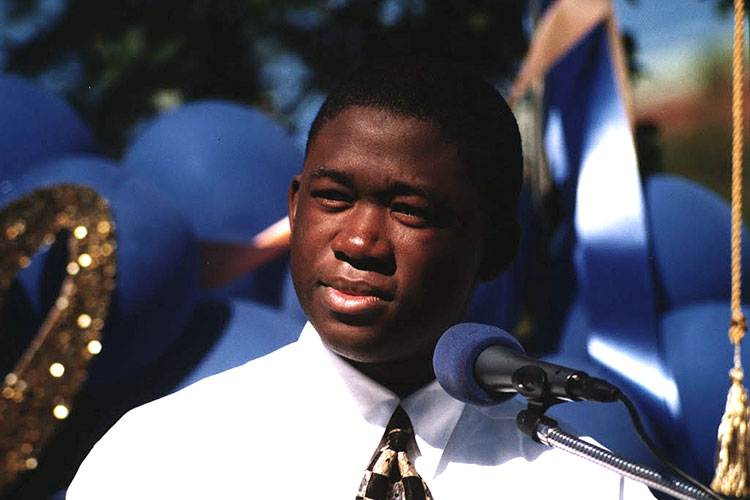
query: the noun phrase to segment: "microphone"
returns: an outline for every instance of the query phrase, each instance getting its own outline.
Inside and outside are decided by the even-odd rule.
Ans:
[[[455,398],[468,403],[485,406],[497,404],[510,398],[517,392],[529,400],[549,404],[560,402],[587,400],[601,402],[615,402],[620,392],[617,387],[601,379],[591,377],[582,371],[557,365],[528,357],[519,342],[507,332],[492,326],[474,323],[460,323],[448,329],[438,341],[433,358],[433,367],[438,381],[445,391]]]

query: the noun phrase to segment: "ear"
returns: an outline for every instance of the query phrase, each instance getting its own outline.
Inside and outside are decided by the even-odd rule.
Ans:
[[[301,174],[299,174],[294,176],[290,184],[288,192],[288,211],[290,228],[293,232],[297,208],[299,192],[301,187]]]
[[[521,229],[517,219],[511,218],[497,224],[485,236],[483,252],[479,272],[479,280],[487,282],[491,281],[497,278],[508,268],[519,250]]]

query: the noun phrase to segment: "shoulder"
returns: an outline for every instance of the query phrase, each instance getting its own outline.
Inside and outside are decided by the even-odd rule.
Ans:
[[[290,368],[298,363],[299,359],[297,343],[292,343],[260,358],[252,360],[244,364],[198,381],[178,391],[131,410],[118,422],[117,426],[128,425],[143,421],[153,423],[165,420],[171,423],[176,416],[182,422],[211,418],[230,410],[236,411],[247,405],[257,405],[258,401],[266,397],[279,394],[289,383],[288,375]]]
[[[150,489],[149,498],[159,498],[155,493],[168,484],[191,485],[183,478],[204,477],[208,472],[221,476],[221,470],[229,471],[232,460],[246,443],[250,442],[255,429],[263,427],[265,422],[289,413],[280,395],[290,390],[289,366],[297,366],[302,355],[295,344],[291,344],[263,357],[199,381],[179,391],[129,411],[97,443],[81,465],[68,492],[68,499],[119,498],[138,497]],[[167,497],[175,496],[176,491],[161,491]],[[202,484],[192,484],[193,491],[200,491]]]

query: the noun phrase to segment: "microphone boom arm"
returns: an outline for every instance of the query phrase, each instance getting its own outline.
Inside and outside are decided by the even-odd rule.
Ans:
[[[557,428],[557,422],[543,415],[545,408],[536,405],[530,404],[528,409],[522,410],[518,415],[516,421],[519,429],[534,440],[550,447],[562,450],[595,463],[628,478],[632,479],[682,500],[697,500],[712,499],[713,497],[696,487],[676,479],[664,475],[649,467],[632,462],[605,449],[582,440]]]

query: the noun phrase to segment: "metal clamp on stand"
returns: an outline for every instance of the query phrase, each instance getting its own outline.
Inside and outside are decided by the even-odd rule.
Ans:
[[[607,450],[582,440],[557,428],[557,422],[543,415],[548,406],[530,402],[529,407],[518,414],[516,421],[519,429],[534,440],[550,447],[560,449],[595,463],[626,477],[645,484],[650,487],[683,500],[701,499],[708,499],[713,498],[699,489],[684,482],[666,476],[648,467],[634,463]]]

